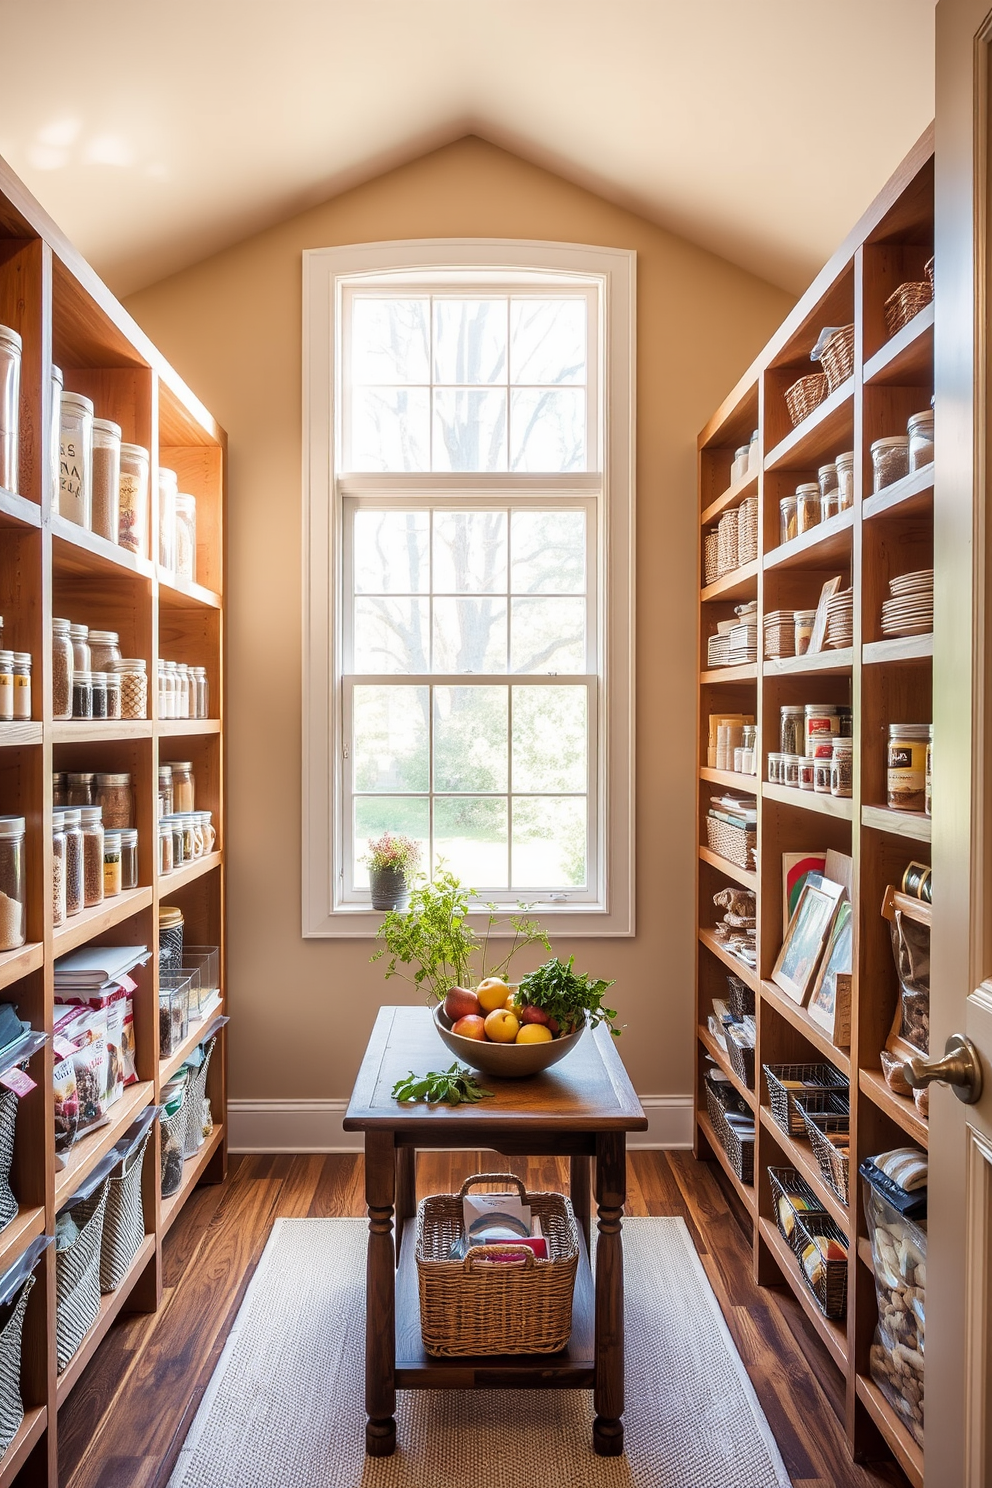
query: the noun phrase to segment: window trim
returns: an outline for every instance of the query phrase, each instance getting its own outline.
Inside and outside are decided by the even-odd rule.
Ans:
[[[420,283],[460,269],[476,269],[506,283],[509,276],[572,275],[601,284],[601,341],[604,357],[602,452],[602,548],[608,600],[602,609],[602,705],[598,745],[603,765],[600,808],[605,892],[602,904],[564,906],[538,899],[538,912],[555,934],[576,937],[630,936],[634,934],[635,398],[635,255],[633,251],[577,244],[495,239],[422,239],[305,250],[303,254],[303,643],[302,934],[308,938],[373,936],[382,917],[370,908],[333,907],[334,807],[343,787],[341,671],[342,636],[338,498],[332,461],[338,416],[334,354],[336,316],[344,285],[366,276],[392,275]],[[464,477],[429,475],[418,478],[431,488],[464,486]],[[494,490],[507,495],[516,479],[506,474],[491,477]],[[356,495],[365,477],[351,474],[338,479]],[[589,477],[564,477],[575,495]]]

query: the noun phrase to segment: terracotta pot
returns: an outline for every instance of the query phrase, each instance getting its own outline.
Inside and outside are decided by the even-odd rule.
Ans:
[[[375,910],[384,911],[403,907],[407,899],[407,886],[404,870],[394,867],[379,868],[369,868],[369,876],[372,906]]]

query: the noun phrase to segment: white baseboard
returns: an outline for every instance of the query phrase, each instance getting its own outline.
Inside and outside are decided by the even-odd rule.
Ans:
[[[363,1144],[362,1133],[343,1131],[342,1122],[348,1103],[345,1099],[283,1101],[230,1101],[228,1107],[229,1150],[233,1153],[327,1153],[361,1151]],[[692,1147],[693,1129],[693,1103],[690,1095],[646,1095],[639,1097],[649,1121],[648,1132],[631,1134],[627,1141],[630,1148],[683,1149]]]

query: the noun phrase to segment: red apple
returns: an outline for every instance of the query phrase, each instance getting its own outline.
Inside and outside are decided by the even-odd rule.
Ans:
[[[528,1004],[522,1008],[519,1015],[522,1023],[532,1023],[545,1025],[549,1025],[551,1021],[550,1017],[543,1009],[533,1005]]]
[[[479,1000],[474,992],[459,986],[455,986],[449,990],[444,1000],[444,1009],[449,1018],[453,1021],[472,1015],[479,1015],[481,1011]]]
[[[453,1025],[452,1032],[460,1036],[483,1041],[486,1037],[484,1018],[479,1014],[469,1014],[458,1019]]]

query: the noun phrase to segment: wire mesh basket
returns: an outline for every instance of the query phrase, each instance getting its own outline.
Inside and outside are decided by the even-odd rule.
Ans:
[[[732,973],[727,973],[728,991],[728,1006],[732,1015],[737,1021],[741,1021],[746,1016],[755,1016],[756,1002],[754,990],[747,985],[741,978]]]
[[[739,1132],[727,1119],[727,1110],[733,1108],[739,1115],[749,1111],[747,1107],[727,1081],[714,1081],[710,1074],[705,1074],[704,1081],[708,1115],[716,1137],[728,1158],[733,1170],[742,1183],[753,1184],[754,1172],[754,1135]]]
[[[850,1116],[848,1100],[830,1091],[797,1098],[796,1105],[803,1117],[806,1133],[825,1182],[846,1206],[849,1202],[849,1136]]]
[[[738,1025],[725,1026],[725,1038],[728,1060],[738,1079],[749,1089],[753,1090],[755,1085],[755,1045],[741,1041],[741,1033]]]
[[[802,1138],[806,1133],[804,1118],[795,1101],[825,1090],[842,1091],[846,1097],[848,1083],[844,1076],[831,1065],[824,1063],[762,1065],[768,1085],[771,1114],[779,1128],[789,1136]]]
[[[846,1318],[848,1268],[847,1263],[847,1240],[842,1230],[830,1217],[821,1213],[814,1216],[796,1215],[795,1225],[798,1235],[796,1249],[799,1262],[799,1274],[825,1317],[838,1320]]]
[[[825,1213],[821,1202],[805,1182],[794,1169],[769,1167],[767,1171],[772,1191],[775,1221],[780,1234],[799,1259],[801,1252],[801,1232],[796,1223],[797,1217],[811,1222]]]
[[[195,1155],[205,1140],[205,1108],[207,1075],[217,1036],[200,1046],[204,1055],[201,1065],[191,1072],[184,1095],[184,1104],[187,1108],[184,1148],[184,1159]]]

